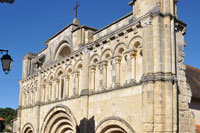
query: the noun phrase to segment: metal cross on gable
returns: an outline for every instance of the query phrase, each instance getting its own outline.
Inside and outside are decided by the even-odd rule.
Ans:
[[[80,5],[78,1],[79,0],[76,0],[76,7],[75,5],[74,9],[76,12],[76,19],[78,16],[78,7],[80,7]]]

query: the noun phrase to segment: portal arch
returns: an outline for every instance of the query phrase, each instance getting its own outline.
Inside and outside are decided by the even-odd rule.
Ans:
[[[27,125],[26,123],[22,129],[22,133],[34,133],[34,129],[31,123],[27,123]]]
[[[76,120],[71,111],[67,106],[61,105],[59,105],[53,108],[49,111],[44,119],[44,121],[41,130],[42,133],[61,133],[65,132],[76,133],[77,131],[77,124]]]
[[[113,115],[113,117],[109,117],[101,121],[96,128],[96,133],[135,133],[135,132],[131,126],[124,120],[118,117],[114,117]]]

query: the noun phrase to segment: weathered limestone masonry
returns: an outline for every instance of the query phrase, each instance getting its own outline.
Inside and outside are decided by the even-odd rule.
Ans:
[[[178,133],[193,133],[195,128],[194,123],[194,117],[190,111],[188,105],[191,100],[191,91],[186,82],[185,74],[184,55],[184,48],[185,44],[184,37],[186,24],[177,19],[177,0],[133,0],[128,4],[133,7],[134,11],[104,28],[99,30],[84,25],[80,25],[77,18],[70,24],[52,37],[46,43],[46,48],[37,54],[29,53],[23,58],[23,70],[22,79],[20,82],[20,94],[18,116],[18,133],[95,133]]]

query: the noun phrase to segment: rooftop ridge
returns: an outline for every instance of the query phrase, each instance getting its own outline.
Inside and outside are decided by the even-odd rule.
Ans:
[[[186,64],[187,67],[192,69],[195,70],[199,71],[200,73],[200,69]]]

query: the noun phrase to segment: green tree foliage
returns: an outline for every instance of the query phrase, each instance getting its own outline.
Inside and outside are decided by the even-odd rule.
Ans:
[[[11,125],[11,126],[13,125],[9,122],[12,120],[16,118],[17,116],[17,110],[15,110],[11,108],[4,108],[6,109],[0,108],[0,117],[2,117],[5,121],[4,125],[5,124],[6,125]]]
[[[9,129],[4,129],[3,132],[11,132],[11,130]]]

